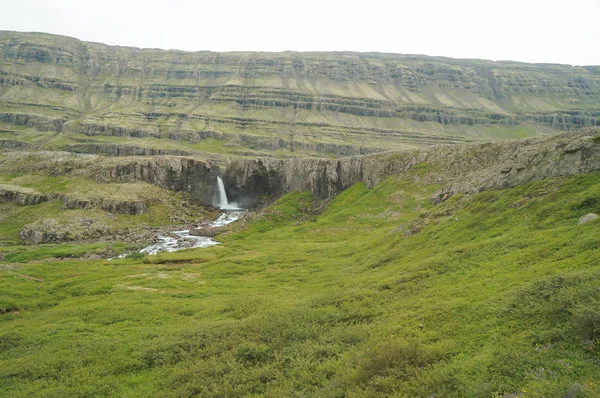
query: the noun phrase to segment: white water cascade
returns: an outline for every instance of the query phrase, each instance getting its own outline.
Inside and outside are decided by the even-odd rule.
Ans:
[[[226,193],[225,188],[223,181],[221,177],[217,177],[218,197],[217,201],[216,206],[223,210],[236,211],[242,210],[235,202],[229,203]]]
[[[183,230],[181,231],[174,231],[168,236],[158,235],[158,242],[152,245],[146,247],[139,251],[142,253],[149,254],[156,254],[160,252],[171,252],[191,248],[204,248],[220,244],[211,237],[190,235],[188,230]],[[227,211],[221,215],[218,219],[209,224],[212,227],[222,227],[235,221],[241,217],[246,211]]]
[[[181,231],[173,231],[169,236],[157,235],[158,242],[142,249],[139,252],[152,255],[161,252],[171,252],[191,248],[204,248],[220,244],[210,237],[190,235],[188,230]],[[217,176],[218,197],[215,206],[226,211],[218,219],[209,224],[212,227],[222,227],[235,221],[244,215],[245,210],[238,207],[236,202],[229,203],[226,194],[224,184],[221,178]],[[125,258],[125,254],[115,258]]]

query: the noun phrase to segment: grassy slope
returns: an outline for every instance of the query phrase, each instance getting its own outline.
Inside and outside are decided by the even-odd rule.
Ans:
[[[503,191],[485,192],[472,197],[456,196],[433,208],[426,199],[436,187],[389,179],[368,192],[361,183],[342,193],[317,217],[304,211],[312,201],[307,194],[290,194],[234,233],[222,237],[223,245],[212,248],[152,256],[139,260],[30,262],[0,269],[0,306],[6,313],[0,316],[0,394],[6,396],[263,396],[503,396],[598,396],[600,337],[598,240],[600,221],[577,226],[577,218],[589,212],[600,212],[600,173],[544,181]],[[405,237],[407,229],[418,232]]]

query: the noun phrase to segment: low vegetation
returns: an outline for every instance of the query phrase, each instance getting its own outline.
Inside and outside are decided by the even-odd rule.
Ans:
[[[69,258],[69,253],[102,251],[102,246],[41,246],[29,251],[11,247],[0,265],[0,395],[15,397],[44,396],[201,396],[206,397],[273,396],[367,397],[371,396],[478,397],[600,396],[600,305],[599,221],[578,225],[579,216],[600,212],[600,173],[542,181],[506,190],[454,196],[434,207],[427,198],[439,187],[422,185],[410,179],[390,178],[369,191],[360,183],[338,195],[323,211],[307,193],[291,193],[221,236],[221,246],[148,256],[132,256],[111,261]],[[63,251],[61,256],[40,254]]]

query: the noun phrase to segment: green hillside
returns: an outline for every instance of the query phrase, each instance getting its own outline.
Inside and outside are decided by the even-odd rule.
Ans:
[[[5,253],[0,269],[0,393],[5,397],[134,396],[270,397],[297,396],[347,397],[392,396],[450,397],[599,397],[600,279],[599,220],[578,226],[580,216],[600,212],[600,172],[552,179],[508,189],[469,195],[458,194],[434,207],[428,197],[440,187],[417,182],[409,175],[390,177],[369,191],[360,182],[323,206],[306,193],[292,193],[231,227],[217,247],[113,261],[66,258],[39,262],[36,258],[63,257],[54,245],[23,252]]]
[[[402,149],[440,143],[457,143],[480,140],[521,138],[600,124],[600,78],[598,68],[548,64],[533,64],[376,53],[249,53],[185,52],[110,46],[49,34],[0,31],[0,147],[40,148],[115,155],[157,154],[190,155],[207,158],[214,153],[240,157],[255,156],[295,157],[316,156],[335,157],[376,152],[387,149]]]

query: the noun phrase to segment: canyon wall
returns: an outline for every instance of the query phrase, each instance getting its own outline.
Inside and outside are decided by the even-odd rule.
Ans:
[[[547,137],[521,140],[458,145],[440,145],[416,149],[334,159],[281,159],[265,158],[232,160],[225,166],[181,156],[125,157],[112,157],[64,152],[4,152],[0,158],[0,171],[7,173],[43,173],[88,178],[102,183],[142,181],[175,191],[187,192],[194,201],[211,205],[215,197],[217,176],[222,176],[229,199],[248,207],[293,191],[310,190],[318,199],[328,199],[361,180],[369,189],[389,176],[405,176],[425,183],[441,185],[441,189],[431,199],[436,202],[456,193],[473,193],[489,189],[501,189],[551,177],[564,176],[600,170],[600,129],[591,128]],[[17,197],[5,189],[5,199]]]
[[[226,168],[223,178],[229,197],[242,203],[252,203],[265,194],[277,196],[288,192],[310,190],[317,198],[324,199],[334,196],[361,180],[369,189],[388,176],[404,175],[427,183],[438,184],[443,187],[430,199],[436,202],[456,193],[474,193],[490,189],[501,189],[551,177],[564,176],[600,170],[600,129],[589,129],[583,131],[561,134],[555,136],[514,141],[482,143],[478,144],[434,146],[420,149],[330,160],[322,159],[295,159],[279,160],[269,159],[235,160]]]
[[[77,154],[68,152],[46,151],[27,152],[23,151],[0,152],[0,173],[11,174],[34,174],[54,176],[81,177],[101,183],[124,183],[141,181],[177,192],[187,192],[193,201],[211,205],[216,191],[216,178],[222,173],[219,166],[192,158],[175,156],[158,156],[146,157],[136,156],[115,158],[89,154]],[[98,207],[111,211],[128,214],[141,214],[146,210],[135,202],[131,202],[128,210],[119,210],[124,206],[119,203],[95,203],[87,201],[81,203],[67,195],[52,195],[51,199],[61,199],[67,208],[79,208]],[[0,190],[0,201],[3,195],[9,199],[8,189]]]

